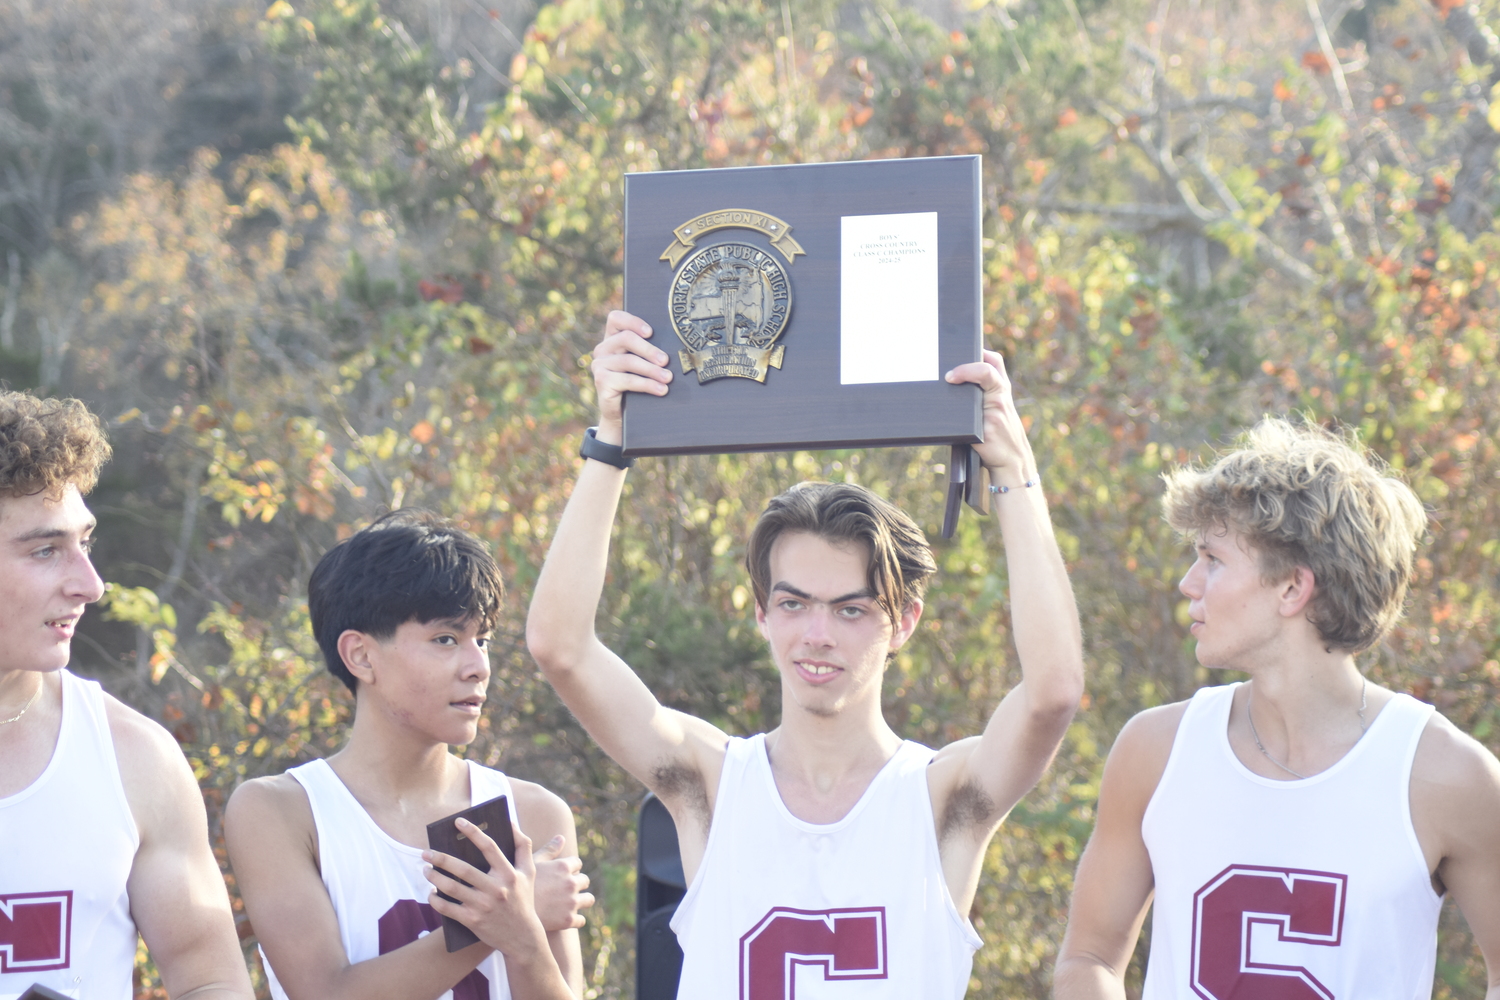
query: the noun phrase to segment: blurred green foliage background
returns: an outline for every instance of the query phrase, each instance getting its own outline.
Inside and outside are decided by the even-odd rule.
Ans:
[[[586,868],[602,898],[584,934],[589,996],[633,995],[633,817],[642,790],[594,748],[541,681],[520,640],[526,603],[593,411],[587,360],[606,311],[620,303],[622,174],[633,171],[960,153],[984,154],[985,338],[1013,371],[1085,620],[1090,692],[1054,768],[995,839],[973,916],[982,936],[970,997],[1043,997],[1106,753],[1127,717],[1208,683],[1186,643],[1176,582],[1189,557],[1158,516],[1161,472],[1205,457],[1264,412],[1347,423],[1411,481],[1434,515],[1406,621],[1362,662],[1375,680],[1428,700],[1492,748],[1500,747],[1500,453],[1497,449],[1500,244],[1492,228],[1500,104],[1497,0],[1033,0],[905,3],[886,0],[276,0],[16,0],[0,9],[0,368],[11,386],[82,397],[108,420],[117,455],[90,501],[101,520],[97,560],[113,588],[75,643],[75,667],[170,728],[196,768],[217,836],[223,803],[236,784],[338,747],[351,705],[321,667],[306,622],[305,577],[326,547],[389,507],[420,504],[449,514],[493,543],[510,585],[485,725],[466,754],[557,790],[576,807]],[[776,724],[778,685],[754,629],[741,547],[764,499],[802,477],[856,480],[894,497],[936,536],[946,478],[946,449],[644,459],[630,475],[601,627],[664,701],[744,734]],[[1003,595],[1009,585],[995,527],[969,515],[947,544],[922,631],[892,665],[887,710],[901,734],[937,745],[976,731],[1017,674]],[[1451,908],[1440,954],[1438,997],[1482,997],[1483,965]],[[143,959],[138,994],[165,997]]]

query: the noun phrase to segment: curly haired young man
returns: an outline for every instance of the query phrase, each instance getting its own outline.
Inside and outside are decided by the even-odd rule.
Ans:
[[[1366,681],[1354,658],[1379,642],[1399,616],[1426,518],[1414,493],[1359,450],[1329,432],[1270,419],[1207,470],[1181,469],[1167,479],[1167,521],[1196,543],[1197,558],[1181,582],[1201,665],[1244,672],[1245,682],[1202,689],[1189,701],[1145,710],[1123,728],[1106,763],[1094,833],[1079,863],[1067,932],[1054,979],[1059,1000],[1123,999],[1125,970],[1149,908],[1153,915],[1144,996],[1150,1000],[1351,1000],[1430,997],[1433,988],[1438,913],[1445,894],[1453,894],[1489,963],[1489,1000],[1500,998],[1500,762],[1426,705]]]
[[[220,871],[210,849],[205,810],[194,778],[176,742],[164,729],[68,671],[71,639],[86,607],[105,589],[89,558],[95,522],[83,500],[111,452],[96,418],[77,400],[43,400],[18,392],[2,392],[0,400],[0,738],[0,999],[18,996],[35,982],[71,997],[130,1000],[138,934],[145,940],[170,997],[200,1000],[247,1000],[252,994]]]

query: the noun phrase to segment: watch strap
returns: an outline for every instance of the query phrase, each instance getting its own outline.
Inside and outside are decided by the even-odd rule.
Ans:
[[[596,435],[597,426],[587,428],[579,450],[580,457],[595,460],[622,470],[630,468],[634,463],[634,459],[625,457],[621,446],[599,441]]]

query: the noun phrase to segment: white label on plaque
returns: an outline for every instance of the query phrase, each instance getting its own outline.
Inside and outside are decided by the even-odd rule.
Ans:
[[[841,217],[841,383],[848,384],[930,381],[939,379],[937,216],[936,212]]]

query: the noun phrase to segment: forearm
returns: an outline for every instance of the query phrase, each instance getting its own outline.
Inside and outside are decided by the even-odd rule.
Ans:
[[[993,495],[1004,541],[1009,580],[1013,638],[1019,656],[1028,704],[1035,711],[1071,717],[1084,690],[1081,630],[1072,588],[1053,530],[1045,497],[1040,485],[1018,488],[1019,484],[1001,482],[1011,487],[1010,492]],[[1027,472],[1029,482],[1039,478],[1033,468]]]
[[[581,944],[577,930],[570,929],[562,931],[548,931],[547,940],[550,951],[570,990],[576,996],[582,996],[584,986],[581,951]]]
[[[543,934],[539,923],[536,928],[538,937],[526,947],[506,955],[505,961],[511,996],[517,1000],[576,1000],[581,994],[582,981],[581,966],[577,971],[576,991],[567,981],[549,944],[548,936]]]
[[[559,669],[576,664],[587,644],[595,641],[595,616],[605,581],[610,536],[626,472],[596,461],[585,461],[553,540],[531,602],[527,624],[527,640],[532,653],[544,670]]]
[[[290,1000],[436,1000],[476,969],[493,950],[480,943],[449,953],[443,932],[439,930],[386,954],[337,969],[301,972],[295,967],[281,968],[277,950],[266,947],[267,956]],[[311,966],[321,966],[327,959],[326,954],[298,955]]]

